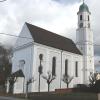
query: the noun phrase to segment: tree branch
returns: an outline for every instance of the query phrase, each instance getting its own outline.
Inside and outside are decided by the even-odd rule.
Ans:
[[[0,0],[0,2],[3,2],[8,0]]]

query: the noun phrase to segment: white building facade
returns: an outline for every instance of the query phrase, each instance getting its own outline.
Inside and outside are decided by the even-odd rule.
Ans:
[[[55,81],[54,79],[50,85],[50,91],[55,91],[55,89],[66,88],[66,84],[62,81],[63,76],[66,72],[69,76],[73,76],[74,77],[70,84],[69,85],[70,88],[75,86],[77,84],[82,84],[87,83],[90,72],[86,71],[86,69],[93,69],[90,71],[94,71],[93,46],[93,34],[90,29],[90,27],[86,27],[87,22],[89,25],[90,21],[91,20],[87,21],[85,20],[86,16],[89,16],[90,14],[91,13],[86,11],[88,10],[81,10],[79,8],[78,17],[79,15],[78,26],[81,22],[85,25],[84,28],[78,27],[77,32],[77,42],[82,44],[77,47],[73,41],[69,39],[46,30],[27,23],[25,23],[20,34],[18,39],[17,40],[13,51],[12,64],[12,73],[14,73],[19,70],[21,69],[24,75],[24,77],[18,78],[17,79],[14,85],[13,92],[14,93],[25,93],[26,91],[26,84],[28,80],[34,77],[35,81],[34,82],[29,84],[28,91],[29,92],[39,92],[39,82],[40,84],[40,92],[47,91],[48,91],[48,86],[45,79],[42,78],[42,75],[47,75],[48,70],[49,71],[54,75],[56,76]],[[39,74],[38,70],[40,65],[40,55],[42,55],[41,66],[42,64],[42,74],[40,77],[40,83],[39,80]],[[80,22],[80,17],[82,14],[82,19]],[[80,7],[83,5],[84,9],[85,9],[85,7],[83,3]],[[89,50],[88,52],[88,48],[90,50],[91,48],[91,53]],[[92,38],[88,38],[89,35]],[[90,45],[91,42],[91,47]],[[90,62],[87,61],[89,60]],[[83,37],[84,35],[84,39]],[[82,47],[82,51],[81,49]]]

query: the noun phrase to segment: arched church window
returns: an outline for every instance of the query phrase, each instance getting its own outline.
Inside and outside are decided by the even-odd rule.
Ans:
[[[82,20],[82,15],[80,15],[80,20]]]
[[[55,76],[56,74],[56,57],[53,57],[52,60],[52,75]]]
[[[76,61],[75,64],[75,77],[78,77],[78,61]]]
[[[41,63],[42,63],[43,58],[43,54],[40,54],[39,56],[40,64],[38,68],[39,75],[40,74],[42,74],[43,68]]]
[[[65,75],[68,75],[68,60],[66,58],[65,63]]]
[[[40,60],[43,60],[43,54],[40,54],[39,57]]]
[[[88,16],[88,22],[90,19],[88,14]]]

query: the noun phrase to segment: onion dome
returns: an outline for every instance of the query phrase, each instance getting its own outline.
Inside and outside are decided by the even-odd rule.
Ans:
[[[78,14],[80,12],[86,12],[90,13],[88,6],[84,3],[81,5],[80,5]]]

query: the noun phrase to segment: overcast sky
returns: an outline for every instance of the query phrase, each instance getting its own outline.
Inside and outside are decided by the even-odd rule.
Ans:
[[[4,33],[16,35],[20,35],[19,34],[25,22],[27,22],[38,26],[44,28],[48,30],[56,33],[67,37],[72,39],[74,42],[76,37],[77,21],[77,14],[79,7],[82,3],[81,0],[8,0],[4,2],[1,2],[0,5],[0,33]],[[85,0],[86,3],[89,7],[91,14],[91,24],[94,34],[94,44],[96,44],[100,45],[100,20],[99,22],[100,14],[100,0]],[[4,43],[5,44],[12,43],[12,40],[15,40],[15,38],[10,36],[2,35],[0,35],[0,42]],[[96,58],[95,64],[96,66],[100,66],[100,64],[98,63],[100,60],[100,46],[95,46],[95,60]]]

